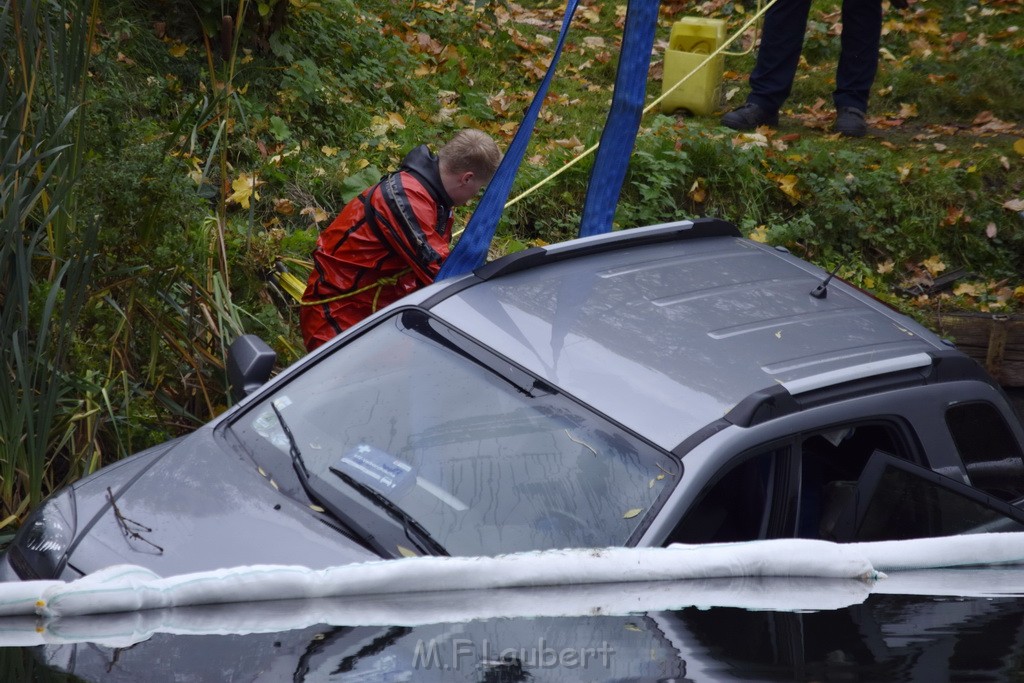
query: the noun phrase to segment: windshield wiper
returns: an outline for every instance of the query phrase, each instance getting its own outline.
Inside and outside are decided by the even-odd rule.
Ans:
[[[326,501],[313,490],[308,470],[294,435],[280,410],[272,400],[270,404],[288,440],[292,466],[302,487],[309,499],[325,506],[331,510],[333,518],[338,520],[345,527],[341,531],[356,541],[379,553],[385,550],[369,531],[367,527],[349,515],[344,514]],[[336,529],[335,525],[329,525]]]
[[[405,532],[406,537],[422,551],[444,556],[450,555],[445,548],[417,521],[388,498],[371,487],[359,481],[350,475],[334,467],[328,469],[351,487],[355,489],[401,523]],[[414,531],[419,540],[413,538],[410,534],[410,529]]]
[[[312,495],[309,489],[309,475],[296,440],[291,430],[278,407],[272,399],[270,405],[276,416],[289,442],[289,450],[293,467],[303,487],[308,493]]]

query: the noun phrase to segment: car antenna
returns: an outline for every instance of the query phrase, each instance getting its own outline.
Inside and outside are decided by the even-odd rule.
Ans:
[[[842,267],[843,263],[839,263],[832,271],[815,289],[810,292],[810,295],[815,298],[820,299],[826,298],[828,293],[827,288],[829,283],[836,275],[839,269]]]

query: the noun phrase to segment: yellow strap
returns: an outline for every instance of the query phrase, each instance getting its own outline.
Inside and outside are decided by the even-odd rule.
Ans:
[[[385,286],[390,285],[395,285],[401,277],[411,272],[412,268],[407,268],[391,276],[385,277],[380,279],[374,283],[363,287],[353,291],[317,300],[309,301],[299,300],[300,306],[309,306],[326,304],[345,299],[365,292],[375,288],[378,290],[373,299],[372,308],[376,310],[381,288]]]

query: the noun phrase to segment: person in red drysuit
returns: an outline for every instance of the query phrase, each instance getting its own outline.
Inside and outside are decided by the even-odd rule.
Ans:
[[[484,132],[470,129],[460,131],[434,155],[422,144],[405,157],[396,172],[387,175],[347,204],[337,218],[320,235],[312,255],[314,266],[301,301],[300,323],[305,345],[310,351],[381,308],[432,282],[449,252],[454,207],[468,203],[494,175],[502,156],[495,142]]]

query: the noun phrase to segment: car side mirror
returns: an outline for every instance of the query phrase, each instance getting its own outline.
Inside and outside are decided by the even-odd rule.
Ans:
[[[239,337],[230,345],[228,352],[227,369],[232,399],[237,403],[260,387],[269,379],[276,361],[276,353],[262,339],[255,335],[247,334]]]

